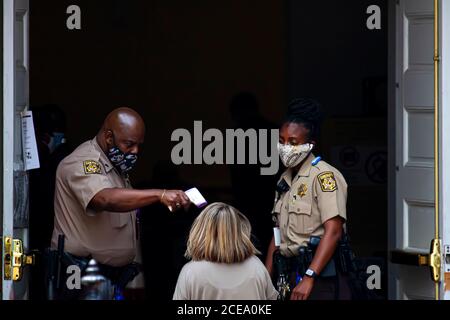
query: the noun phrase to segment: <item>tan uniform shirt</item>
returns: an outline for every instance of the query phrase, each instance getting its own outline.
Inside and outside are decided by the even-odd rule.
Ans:
[[[101,190],[107,188],[131,188],[128,178],[119,174],[104,153],[95,138],[82,144],[61,162],[57,168],[54,204],[55,211],[54,228],[52,239],[52,248],[57,249],[58,235],[63,234],[65,238],[65,251],[77,256],[85,257],[91,255],[97,262],[113,266],[122,266],[133,261],[136,254],[136,220],[135,211],[123,213],[115,212],[95,212],[87,207],[92,198]]]
[[[191,261],[184,266],[179,276],[173,297],[174,300],[276,300],[278,293],[273,286],[269,275],[265,267],[257,257],[253,256],[240,263],[232,264],[216,263],[205,261]]]
[[[298,172],[293,172],[293,168],[288,168],[280,178],[280,182],[283,178],[290,187],[290,190],[280,195],[277,191],[274,207],[272,212],[280,228],[281,238],[280,253],[285,256],[291,256],[298,255],[299,246],[306,245],[309,240],[310,236],[323,236],[324,232],[324,228],[323,224],[328,220],[334,217],[339,216],[346,219],[347,184],[343,176],[338,170],[322,160],[313,166],[314,155],[311,153],[306,159]]]

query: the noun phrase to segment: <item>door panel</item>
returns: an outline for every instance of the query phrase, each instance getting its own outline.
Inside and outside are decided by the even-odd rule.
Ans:
[[[22,144],[21,119],[21,113],[27,109],[29,104],[29,73],[28,56],[29,29],[29,0],[3,0],[3,75],[4,83],[3,98],[3,193],[2,236],[10,236],[23,240],[24,250],[28,250],[28,231],[26,223],[19,226],[15,218],[19,216],[28,216],[28,189],[26,188],[24,193],[15,193],[17,187],[21,187],[27,177],[24,166]],[[28,278],[26,273],[22,280],[13,284],[12,280],[2,280],[2,295],[2,299],[27,299]],[[26,212],[17,212],[18,209]],[[2,269],[2,279],[4,275]]]
[[[401,274],[401,281],[397,281],[399,295],[398,299],[405,300],[430,300],[434,299],[434,286],[424,285],[424,281],[417,281],[417,279],[423,279],[423,271],[427,268],[413,266],[399,265],[398,268],[399,274]],[[432,283],[429,277],[428,273],[428,282]]]
[[[397,6],[397,41],[397,69],[396,138],[397,143],[396,150],[396,235],[395,248],[403,251],[429,253],[430,242],[434,237],[434,107],[433,31],[434,15],[433,0],[400,0]],[[429,268],[425,267],[397,265],[392,267],[395,272],[397,295],[397,299],[434,299],[434,284],[431,280]]]

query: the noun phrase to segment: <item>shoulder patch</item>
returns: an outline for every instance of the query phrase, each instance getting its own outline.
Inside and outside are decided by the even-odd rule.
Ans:
[[[324,192],[332,192],[336,190],[337,190],[337,185],[333,172],[329,171],[322,173],[318,175],[318,179],[322,190]]]
[[[101,166],[97,161],[91,160],[86,160],[83,162],[83,166],[85,174],[101,174]]]

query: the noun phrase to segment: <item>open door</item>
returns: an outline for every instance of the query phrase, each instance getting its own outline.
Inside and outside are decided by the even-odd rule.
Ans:
[[[27,274],[22,274],[23,270],[22,266],[32,261],[26,259],[25,253],[28,248],[28,176],[25,168],[22,147],[22,128],[21,124],[23,112],[27,110],[29,103],[28,76],[29,72],[28,63],[28,42],[29,0],[3,0],[3,131],[3,168],[2,172],[3,184],[3,196],[2,225],[0,230],[2,242],[2,259],[1,298],[5,300],[27,298]]]
[[[441,264],[440,244],[439,237],[439,213],[435,208],[437,190],[435,183],[436,152],[435,127],[436,120],[435,115],[436,98],[435,83],[438,69],[435,70],[435,32],[435,0],[398,0],[396,7],[396,107],[395,124],[396,128],[395,219],[395,231],[394,248],[391,248],[391,269],[395,277],[395,299],[439,299]]]

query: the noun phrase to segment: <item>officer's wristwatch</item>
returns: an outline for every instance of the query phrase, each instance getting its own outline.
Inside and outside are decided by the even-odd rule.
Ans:
[[[315,271],[309,268],[308,268],[305,273],[305,276],[307,276],[314,279],[315,277],[316,279],[317,275]]]

